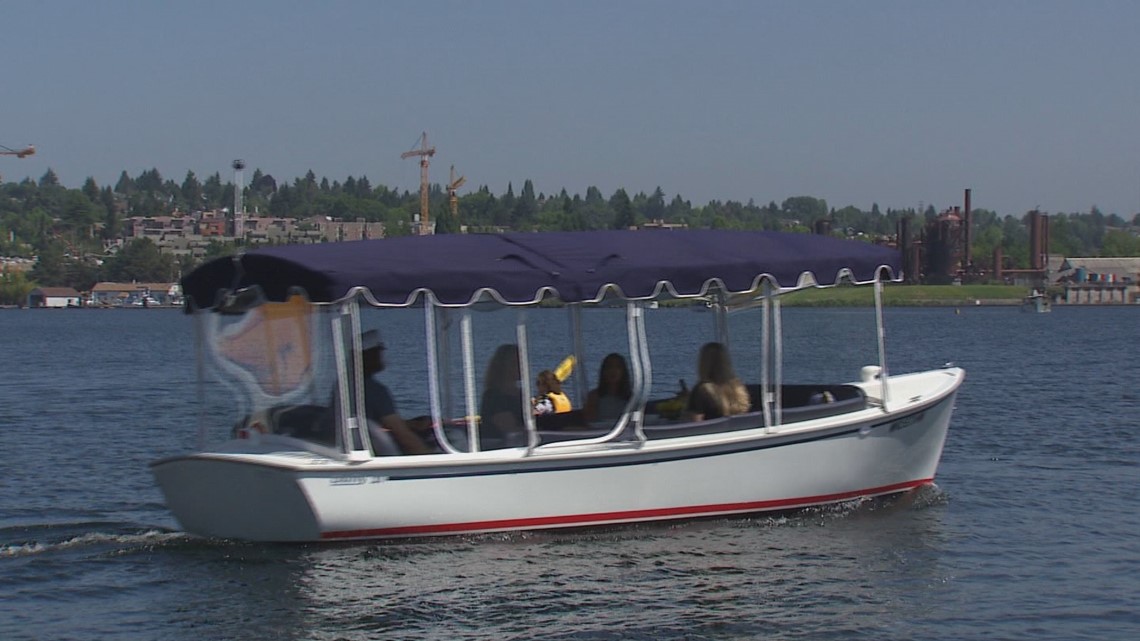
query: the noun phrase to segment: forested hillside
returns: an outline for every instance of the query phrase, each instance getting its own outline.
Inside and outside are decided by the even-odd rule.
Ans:
[[[39,179],[0,184],[0,256],[37,259],[36,266],[27,275],[5,272],[0,278],[0,303],[11,297],[13,288],[24,290],[34,285],[71,286],[83,291],[99,280],[169,281],[194,265],[161,254],[152,242],[123,239],[124,221],[131,217],[187,214],[233,207],[234,185],[216,173],[202,180],[189,171],[179,183],[151,169],[131,178],[124,170],[115,185],[100,185],[89,177],[80,188],[66,188],[50,170]],[[497,195],[484,185],[458,197],[458,217],[451,217],[446,192],[437,184],[431,190],[431,213],[438,233],[455,233],[465,224],[469,231],[516,230],[581,230],[629,227],[651,221],[685,224],[694,228],[789,230],[807,232],[815,221],[829,219],[833,233],[870,239],[894,234],[900,217],[915,217],[914,230],[939,213],[932,203],[923,209],[881,209],[874,203],[867,211],[854,206],[830,207],[825,200],[803,195],[765,203],[714,200],[697,206],[679,195],[668,196],[660,186],[651,193],[629,194],[622,188],[607,196],[595,187],[587,187],[584,193],[538,193],[529,179],[516,191],[513,184]],[[244,209],[251,215],[304,218],[316,215],[384,223],[387,236],[409,234],[414,214],[419,212],[419,194],[372,184],[367,177],[348,177],[342,181],[308,175],[286,183],[255,169],[244,192]],[[1117,214],[1104,214],[1094,207],[1088,212],[1050,213],[1050,252],[1059,256],[1140,256],[1140,214],[1126,219]],[[1024,223],[1025,212],[1001,213],[974,208],[974,257],[985,262],[999,244],[1012,267],[1028,267],[1028,232]],[[219,243],[210,248],[209,256],[233,252],[235,247]]]

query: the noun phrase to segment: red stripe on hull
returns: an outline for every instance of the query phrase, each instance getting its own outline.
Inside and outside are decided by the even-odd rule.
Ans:
[[[491,531],[539,529],[546,527],[569,527],[705,516],[790,509],[899,492],[933,483],[933,477],[857,491],[802,498],[720,504],[663,508],[614,512],[523,518],[357,530],[323,532],[321,538],[325,540],[352,539],[470,533]]]

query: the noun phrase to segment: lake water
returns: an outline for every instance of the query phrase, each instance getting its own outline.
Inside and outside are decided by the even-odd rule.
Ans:
[[[1055,308],[1052,314],[1024,314],[1013,308],[887,309],[889,363],[895,373],[955,363],[968,370],[935,486],[905,500],[869,502],[790,514],[569,532],[523,533],[409,542],[287,546],[203,540],[180,533],[147,469],[148,462],[192,445],[195,396],[190,320],[174,310],[3,310],[0,320],[0,640],[424,639],[1133,639],[1140,625],[1140,308]],[[784,316],[789,342],[788,380],[820,375],[830,382],[855,379],[859,365],[874,363],[870,309],[789,309]],[[676,386],[669,368],[689,369],[708,314],[662,309],[650,318],[662,391]],[[397,314],[393,326],[420,321]],[[399,399],[405,383],[388,380]]]

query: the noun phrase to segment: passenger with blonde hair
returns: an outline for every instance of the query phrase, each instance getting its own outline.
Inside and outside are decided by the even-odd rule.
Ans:
[[[690,395],[686,412],[691,420],[697,421],[747,413],[750,409],[750,399],[747,389],[735,374],[727,348],[719,342],[709,342],[702,346],[698,360],[698,382]]]

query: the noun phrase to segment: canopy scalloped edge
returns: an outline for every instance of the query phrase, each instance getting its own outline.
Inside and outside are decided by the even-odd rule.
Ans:
[[[714,230],[616,231],[448,235],[271,247],[208,262],[182,279],[188,310],[213,308],[228,294],[257,286],[269,300],[282,300],[299,290],[315,303],[334,303],[359,294],[372,306],[410,307],[431,299],[432,305],[462,307],[489,299],[503,305],[533,305],[552,297],[565,302],[595,303],[610,299],[641,300],[708,297],[715,289],[731,296],[759,292],[765,280],[781,293],[808,287],[829,287],[845,281],[858,284],[901,279],[901,260],[897,250],[863,242],[803,234]]]

